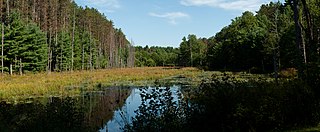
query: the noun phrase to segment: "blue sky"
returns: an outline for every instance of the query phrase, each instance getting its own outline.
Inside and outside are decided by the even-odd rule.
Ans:
[[[258,10],[261,4],[270,2],[272,0],[75,0],[76,3],[81,6],[87,6],[96,8],[114,22],[115,27],[120,28],[126,35],[128,40],[133,40],[135,45],[146,46],[144,45],[155,46],[167,46],[178,47],[183,37],[193,33],[199,37],[210,37],[214,35],[224,27],[231,23],[231,19],[241,15],[244,10],[254,11]]]

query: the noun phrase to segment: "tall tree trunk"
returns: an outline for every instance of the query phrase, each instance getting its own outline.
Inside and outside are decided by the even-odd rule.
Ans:
[[[25,4],[22,5],[26,5],[22,7],[24,8],[23,11],[24,13],[25,11],[25,16],[28,23],[29,21],[29,0],[23,3]],[[21,0],[23,1],[25,0]]]
[[[35,23],[37,19],[36,16],[36,0],[33,0],[33,7],[32,11],[33,9],[32,13],[33,11],[32,15],[33,13],[32,18]]]
[[[305,45],[303,41],[302,27],[300,22],[299,19],[300,19],[299,14],[299,8],[298,1],[300,0],[291,0],[293,1],[293,5],[291,6],[293,10],[294,14],[295,29],[296,39],[296,45],[298,49],[299,54],[298,63],[299,66],[301,68],[298,70],[304,70],[302,69],[301,69],[302,65],[306,64],[307,60],[306,61],[306,56]]]
[[[93,70],[92,65],[92,57],[93,59],[92,54],[92,45],[90,44],[89,48],[90,52],[89,61],[89,66],[90,70]]]
[[[84,44],[82,44],[82,70],[84,70],[84,52],[85,54],[84,49]]]
[[[129,54],[128,61],[127,64],[128,62],[128,67],[134,67],[134,43],[132,39],[131,41],[128,47],[129,47]]]
[[[110,31],[109,35],[108,35],[110,39],[108,40],[110,41],[109,46],[109,62],[110,64],[109,65],[111,69],[113,66],[114,61],[113,63],[114,60],[113,53],[114,47],[113,49],[114,45],[113,47],[114,43],[114,36],[113,31],[111,28]]]
[[[306,0],[301,0],[303,7],[303,11],[305,16],[306,24],[307,22],[307,27],[305,33],[306,31],[306,37],[308,41],[307,40],[306,52],[308,52],[309,56],[308,54],[308,59],[306,60],[310,61],[314,61],[315,60],[315,56],[314,58],[317,49],[316,48],[316,44],[314,40],[313,33],[313,27],[312,18],[310,12],[310,11],[306,2]]]
[[[318,42],[317,47],[317,52],[319,57],[320,53],[320,28],[318,28],[317,31],[317,37],[318,35],[317,40],[318,41],[317,44]]]
[[[18,60],[16,54],[15,56],[14,64],[14,68],[15,70],[18,66],[17,65]]]
[[[122,57],[121,59],[122,53],[122,46],[121,48],[122,42],[122,38],[118,38],[120,39],[119,46],[119,50],[117,50],[121,52],[119,52],[119,56],[120,68],[122,68]],[[122,36],[121,35],[121,37],[122,37]]]
[[[63,71],[63,44],[61,44],[60,47],[60,69],[59,67],[60,71]]]
[[[118,42],[117,44],[117,38],[115,38],[115,42],[116,40],[114,47],[116,48],[114,49],[115,55],[114,53],[115,61],[114,59],[115,63],[115,67],[117,67],[118,69],[119,65],[119,59],[118,61],[119,53],[118,55],[119,47],[117,46]]]
[[[273,45],[273,55],[274,71],[274,77],[276,81],[277,84],[278,82],[278,75],[280,67],[278,66],[281,64],[277,63],[280,61],[279,57],[280,59],[279,41],[280,41],[278,29],[278,20],[279,22],[278,17],[279,13],[278,6],[275,12],[274,17],[275,18],[274,21],[275,22],[274,25],[275,38],[276,40],[274,44]]]
[[[190,46],[190,64],[191,68],[193,65],[193,61],[192,48],[191,43]]]
[[[22,64],[22,59],[20,58],[19,66],[19,70],[21,77],[23,73],[22,70],[23,65]]]
[[[83,43],[82,44],[82,56],[81,61],[82,63],[81,70],[84,70],[85,66],[85,57],[84,52],[85,54],[84,48],[85,44]],[[82,35],[81,40],[83,41],[85,32],[85,26],[86,28],[85,24],[81,25],[83,26],[82,29]]]
[[[7,0],[6,5],[7,3],[7,16],[9,19],[10,11],[10,7],[9,0]]]
[[[73,24],[72,39],[72,44],[71,49],[72,50],[71,53],[72,51],[71,55],[72,53],[71,60],[71,73],[73,70],[74,56],[74,51],[75,37],[75,8],[74,6],[73,15]]]
[[[10,70],[9,68],[10,72],[10,75],[14,74],[13,73],[12,63],[10,63]]]
[[[49,42],[47,42],[48,44],[48,72],[49,74],[52,70],[52,56],[51,41],[51,29],[49,32]]]
[[[89,37],[90,35],[89,44],[89,55],[90,53],[89,58],[89,66],[90,70],[94,69],[92,67],[92,39],[91,41],[92,36],[91,29],[91,25],[90,27],[89,35],[90,33]]]
[[[1,44],[2,42],[1,56],[1,73],[3,73],[4,67],[4,22],[2,22],[2,37]]]
[[[102,59],[102,44],[103,43],[99,42],[99,52],[98,65],[99,63],[98,68],[102,68],[102,61],[101,63]]]
[[[277,59],[276,52],[274,49],[273,53],[273,57],[274,71],[274,77],[276,81],[277,84],[278,82],[278,68]]]
[[[1,22],[4,22],[3,15],[3,11],[4,9],[3,4],[4,4],[3,0],[1,0],[0,5],[0,16]]]
[[[132,67],[135,67],[135,48],[133,44],[131,48],[132,48],[132,55],[131,56],[132,60],[131,64],[132,62]]]

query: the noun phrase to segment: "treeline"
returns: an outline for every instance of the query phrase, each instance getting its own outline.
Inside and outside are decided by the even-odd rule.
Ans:
[[[135,47],[135,66],[141,67],[146,66],[187,66],[200,67],[205,66],[207,62],[206,59],[208,40],[209,39],[203,38],[197,38],[196,35],[189,35],[188,38],[184,37],[182,42],[179,48],[169,47],[163,47],[155,46],[149,47],[148,45],[144,47],[138,46]]]
[[[206,62],[207,48],[208,43],[209,40],[205,38],[197,38],[196,35],[189,35],[186,39],[186,37],[182,38],[183,42],[181,43],[179,48],[169,47],[165,47],[153,46],[149,47],[148,45],[144,47],[138,46],[135,47],[135,66],[141,67],[146,66],[180,66],[197,67],[201,67],[206,66],[207,60]]]
[[[261,7],[255,14],[247,11],[240,16],[232,20],[231,24],[225,27],[213,37],[207,38],[197,38],[196,35],[190,35],[183,38],[179,48],[179,52],[173,52],[178,56],[176,59],[175,64],[181,66],[189,66],[200,67],[211,70],[247,71],[258,73],[274,72],[276,73],[281,69],[291,68],[300,69],[299,71],[303,71],[312,65],[316,67],[319,62],[320,28],[320,2],[315,0],[306,1],[302,0],[290,0],[283,3],[271,3],[263,5]]]
[[[135,49],[135,65],[139,67],[148,66],[150,67],[155,66],[175,66],[177,65],[176,61],[178,58],[179,49],[178,48],[168,47],[163,47],[153,46],[151,47],[147,46],[143,47],[139,46],[136,46]]]
[[[295,45],[295,32],[292,9],[289,4],[273,3],[271,2],[270,4],[262,5],[259,11],[257,11],[255,15],[250,12],[245,12],[239,17],[235,18],[229,26],[225,27],[213,37],[209,38],[211,43],[208,44],[209,49],[207,57],[209,67],[214,69],[235,70],[239,71],[242,70],[247,70],[253,72],[268,72],[284,68],[292,68],[296,66],[295,64],[297,57],[297,49]]]
[[[280,69],[293,68],[300,69],[301,72],[310,64],[319,62],[319,51],[320,35],[319,31],[320,25],[320,5],[319,1],[311,0],[306,3],[302,0],[293,0],[282,3],[273,3],[273,2],[261,6],[259,10],[254,14],[250,12],[245,12],[240,16],[232,20],[231,24],[225,27],[213,37],[206,39],[199,39],[197,40],[189,36],[188,42],[191,42],[190,46],[185,48],[185,37],[180,46],[180,56],[190,56],[190,66],[200,66],[209,68],[211,70],[219,70],[248,71],[263,73],[268,72],[273,72],[277,73]],[[188,52],[183,52],[198,46],[201,42],[207,47],[203,54],[205,56],[200,64],[193,55],[195,50],[191,50]],[[197,50],[200,55],[202,50]],[[299,8],[298,12],[294,11]]]
[[[2,72],[7,72],[14,73],[20,71],[20,73],[30,71],[34,72],[43,71],[61,71],[84,70],[117,67],[130,67],[134,66],[134,49],[121,30],[115,28],[112,21],[107,19],[105,15],[92,8],[78,6],[75,2],[68,0],[1,0],[0,5],[0,13],[2,28],[2,52],[1,56],[2,64],[1,66]]]

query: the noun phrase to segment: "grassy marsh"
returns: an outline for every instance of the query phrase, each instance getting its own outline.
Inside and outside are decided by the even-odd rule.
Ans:
[[[154,83],[155,80],[157,80],[174,76],[183,76],[191,78],[196,78],[202,72],[194,68],[185,68],[179,69],[159,67],[145,67],[143,68],[122,68],[101,70],[87,71],[78,71],[70,72],[54,73],[46,74],[48,73],[27,74],[22,76],[18,75],[0,75],[0,99],[5,100],[42,96],[55,96],[76,95],[81,93],[81,90],[94,90],[95,86],[100,85],[100,86],[131,85],[145,85],[150,82]]]

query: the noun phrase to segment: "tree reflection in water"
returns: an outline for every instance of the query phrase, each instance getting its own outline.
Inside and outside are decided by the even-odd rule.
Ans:
[[[25,101],[20,103],[14,104],[6,102],[0,102],[0,131],[3,132],[26,131],[55,131],[59,132],[70,131],[85,131],[83,132],[97,131],[104,127],[105,123],[113,117],[114,110],[122,106],[123,106],[125,100],[129,95],[131,89],[127,88],[119,87],[111,87],[104,90],[104,91],[84,93],[81,97],[67,97],[63,98],[59,97],[41,98],[25,100]]]
[[[182,124],[186,124],[187,112],[186,107],[186,103],[182,99],[182,95],[179,89],[167,87],[165,88],[143,88],[139,89],[141,92],[140,97],[141,95],[141,101],[143,103],[139,106],[138,110],[135,111],[136,115],[132,120],[132,124],[126,124],[124,128],[125,131],[175,131],[182,130],[186,127]]]
[[[7,104],[6,102],[2,102],[0,107],[0,122],[1,126],[0,127],[1,131],[60,131],[72,131],[91,130],[87,126],[83,124],[84,122],[84,112],[79,108],[82,107],[76,104],[78,104],[77,100],[69,98],[62,99],[58,98],[50,98],[48,103],[43,104],[39,101],[34,101],[31,103]]]

